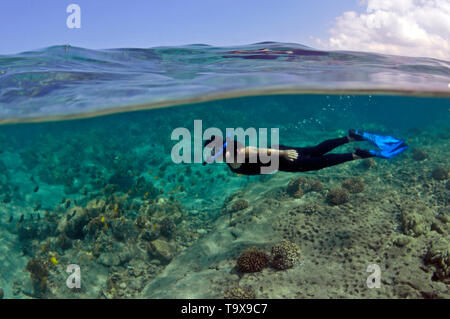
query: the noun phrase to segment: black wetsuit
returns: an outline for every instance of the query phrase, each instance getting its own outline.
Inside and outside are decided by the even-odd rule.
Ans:
[[[303,147],[303,148],[280,145],[273,147],[275,149],[285,150],[292,149],[297,151],[298,155],[297,159],[290,161],[281,156],[279,159],[279,171],[292,172],[302,172],[316,170],[340,164],[354,159],[352,153],[336,154],[325,154],[337,147],[350,142],[346,136],[341,138],[327,140],[314,147]],[[258,157],[256,163],[242,163],[238,168],[234,168],[229,164],[227,163],[232,171],[239,174],[250,175],[257,175],[261,174],[261,167],[265,166],[269,167],[270,163],[263,164]],[[236,157],[237,144],[233,142],[234,153]]]

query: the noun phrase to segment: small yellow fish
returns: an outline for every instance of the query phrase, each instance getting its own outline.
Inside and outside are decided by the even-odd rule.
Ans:
[[[103,215],[100,220],[102,223],[105,223],[105,219]]]
[[[50,261],[53,263],[51,264],[57,265],[58,263],[58,261],[54,256],[50,258]]]
[[[147,198],[149,196],[149,192],[147,192],[144,194],[144,198]]]
[[[155,222],[153,225],[153,232],[156,232],[157,228],[157,224]]]

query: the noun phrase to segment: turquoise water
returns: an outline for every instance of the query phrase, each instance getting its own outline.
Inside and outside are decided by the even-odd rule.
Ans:
[[[122,49],[95,51],[72,47],[56,47],[10,56],[0,56],[0,121],[7,124],[0,127],[0,284],[6,298],[222,298],[226,287],[249,286],[259,298],[349,298],[424,297],[430,296],[448,298],[448,257],[428,258],[435,242],[442,243],[444,253],[449,241],[448,178],[450,129],[449,62],[432,59],[399,57],[357,52],[324,52],[294,44],[262,43],[243,47],[223,48],[195,45],[176,48]],[[234,174],[223,164],[174,163],[171,158],[173,129],[183,127],[193,132],[194,120],[202,120],[203,128],[279,128],[280,143],[293,146],[311,146],[326,139],[344,136],[351,127],[405,139],[411,149],[391,160],[355,161],[309,173],[284,173],[251,177]],[[236,259],[247,247],[256,246],[267,252],[283,237],[300,246],[301,260],[289,271],[278,271],[268,267],[259,273],[250,275],[236,271]],[[365,182],[364,192],[351,194],[348,203],[332,206],[327,199],[329,192],[351,176]],[[322,189],[296,198],[289,195],[288,181],[298,177],[321,181]],[[383,288],[377,291],[365,288],[366,266],[378,262],[386,272]],[[74,292],[66,286],[68,264],[79,264],[82,274],[82,288]],[[375,250],[368,241],[374,236],[380,240],[380,250]],[[347,144],[334,152],[350,152],[356,144]],[[313,268],[325,275],[318,285]],[[423,278],[418,287],[410,284],[413,277]],[[243,209],[232,206],[239,200],[247,202]],[[398,244],[399,238],[411,241],[406,246]],[[411,274],[397,281],[398,272]],[[373,146],[366,143],[357,146],[368,148]]]

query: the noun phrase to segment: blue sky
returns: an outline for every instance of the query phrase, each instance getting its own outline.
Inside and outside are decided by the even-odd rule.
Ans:
[[[148,47],[162,45],[178,45],[194,43],[204,43],[214,45],[222,45],[245,44],[263,41],[295,42],[316,47],[315,37],[323,39],[329,36],[328,30],[332,27],[336,17],[340,16],[345,11],[353,11],[360,12],[366,10],[355,0],[318,0],[312,1],[290,0],[127,0],[7,0],[0,0],[0,54],[9,54],[61,44],[68,44],[89,48]],[[67,16],[66,7],[72,3],[78,4],[81,9],[81,29],[69,29],[66,25]]]

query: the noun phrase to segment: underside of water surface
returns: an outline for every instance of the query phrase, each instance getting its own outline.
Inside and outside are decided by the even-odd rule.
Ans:
[[[0,55],[0,124],[30,121],[41,121],[92,116],[126,111],[132,109],[148,109],[208,100],[253,95],[292,93],[345,94],[378,94],[382,93],[449,97],[450,63],[446,61],[430,58],[408,57],[349,51],[324,51],[293,43],[263,42],[244,46],[220,47],[198,44],[176,47],[130,48],[103,50],[92,50],[66,45],[47,48],[8,56]]]
[[[6,298],[405,298],[449,297],[449,191],[450,115],[448,98],[414,97],[386,95],[353,95],[296,94],[242,97],[66,121],[5,125],[0,127],[0,286]],[[171,139],[172,131],[180,126],[194,132],[194,120],[202,120],[202,128],[279,128],[279,143],[294,147],[313,146],[327,139],[346,136],[351,128],[392,136],[405,140],[410,149],[390,160],[379,158],[352,161],[313,172],[248,176],[232,173],[226,164],[174,163],[170,154],[176,142]],[[68,288],[66,268],[71,264],[79,265],[81,274],[81,288]],[[370,289],[367,285],[367,266],[377,264],[381,270],[381,287]],[[375,148],[369,142],[352,142],[335,149],[335,153],[352,152],[354,147]]]

